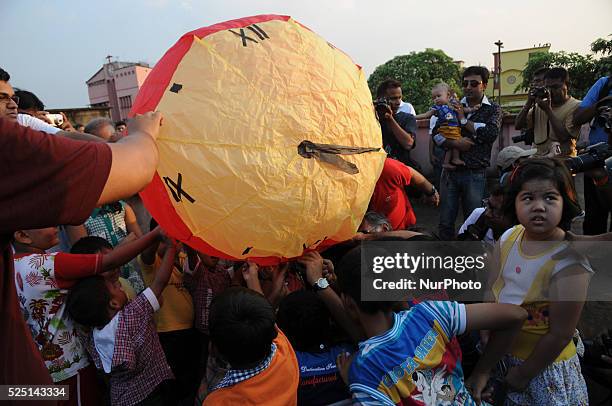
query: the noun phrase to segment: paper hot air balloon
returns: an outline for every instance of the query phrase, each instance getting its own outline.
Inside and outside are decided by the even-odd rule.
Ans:
[[[261,264],[301,255],[305,248],[314,248],[329,241],[341,241],[352,237],[361,221],[384,161],[380,131],[363,71],[345,54],[288,16],[264,15],[225,22],[186,33],[158,62],[147,78],[137,97],[132,114],[155,110],[162,111],[164,119],[158,140],[160,163],[154,180],[141,194],[146,207],[168,233],[200,251],[227,258],[255,258]]]

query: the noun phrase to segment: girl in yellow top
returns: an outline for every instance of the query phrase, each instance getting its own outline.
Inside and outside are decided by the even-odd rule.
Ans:
[[[568,224],[580,211],[570,175],[562,162],[549,159],[529,159],[519,165],[511,175],[506,209],[518,225],[506,231],[501,237],[497,247],[500,273],[492,286],[492,291],[497,302],[521,305],[529,314],[507,360],[510,368],[506,380],[509,388],[506,405],[588,405],[588,398],[586,385],[581,373],[575,345],[572,339],[583,307],[592,270],[586,259],[575,254],[566,255],[561,259],[553,259],[553,255],[566,248],[565,233],[559,224]]]

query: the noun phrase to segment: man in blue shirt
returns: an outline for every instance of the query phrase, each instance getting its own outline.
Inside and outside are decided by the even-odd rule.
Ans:
[[[586,235],[594,235],[608,232],[608,219],[611,209],[609,205],[599,197],[596,186],[592,177],[585,173],[584,187],[585,209],[585,217],[583,225],[583,233]],[[608,104],[612,104],[612,76],[600,78],[589,90],[587,94],[582,101],[574,116],[574,125],[581,125],[592,120],[597,114],[599,107]],[[603,127],[595,120],[591,125],[591,129],[589,135],[589,144],[592,145],[601,142],[608,142],[608,135]],[[612,224],[609,230],[612,231]]]

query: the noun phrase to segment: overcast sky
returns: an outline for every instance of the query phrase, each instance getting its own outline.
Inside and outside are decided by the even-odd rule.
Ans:
[[[454,0],[423,1],[409,0],[384,1],[356,0],[119,0],[93,1],[63,0],[0,0],[0,38],[4,39],[0,52],[0,66],[11,74],[12,85],[35,92],[49,108],[81,107],[88,104],[86,81],[102,66],[108,54],[127,61],[144,61],[154,64],[184,33],[197,28],[232,19],[259,14],[279,14],[290,15],[348,54],[370,74],[379,65],[396,56],[429,48],[441,49],[455,59],[471,64],[492,65],[493,42],[501,38],[507,50],[524,48],[543,43],[551,43],[553,51],[565,50],[586,53],[592,40],[612,34],[612,0],[550,0],[478,1],[462,2]]]

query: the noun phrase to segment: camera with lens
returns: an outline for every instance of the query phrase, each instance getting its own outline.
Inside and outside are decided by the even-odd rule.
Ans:
[[[512,141],[515,143],[523,142],[527,145],[532,145],[534,141],[534,130],[532,129],[526,129],[522,131],[521,130],[521,134],[516,136],[512,136]]]
[[[373,103],[376,110],[379,114],[384,113],[388,111],[388,107],[389,109],[391,108],[389,99],[386,97],[381,97],[374,100]]]
[[[599,168],[602,168],[606,166],[608,158],[612,157],[612,150],[606,142],[601,142],[590,146],[589,146],[581,152],[578,156],[565,159],[565,164],[571,173],[575,174]]]
[[[597,115],[595,116],[593,124],[602,128],[608,133],[612,133],[612,101],[608,101],[608,102],[598,107]]]
[[[64,122],[64,118],[63,118],[62,114],[56,114],[48,113],[45,115],[50,122],[51,122],[53,126],[57,127],[61,127]]]
[[[542,86],[540,87],[534,87],[530,89],[530,95],[536,98],[541,99],[545,99],[549,98],[550,94],[548,88]]]

